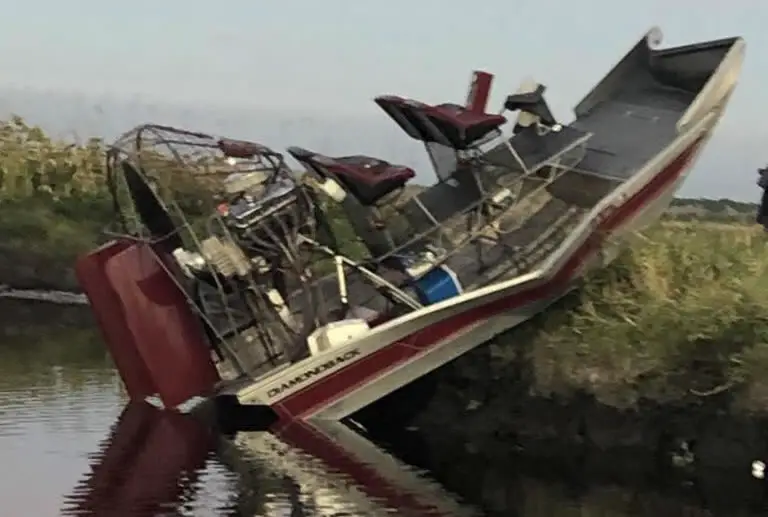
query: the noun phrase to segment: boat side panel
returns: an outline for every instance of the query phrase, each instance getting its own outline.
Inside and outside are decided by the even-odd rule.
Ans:
[[[106,267],[106,281],[114,290],[121,302],[128,330],[133,340],[132,344],[143,359],[164,404],[168,408],[174,408],[195,396],[206,396],[212,393],[214,385],[220,380],[214,365],[199,321],[192,311],[184,295],[165,269],[160,265],[160,260],[148,244],[137,243],[111,258]]]
[[[576,117],[582,117],[589,113],[594,107],[612,96],[615,91],[632,78],[632,76],[649,61],[651,50],[648,43],[649,36],[659,29],[650,29],[617,64],[593,88],[579,103],[574,110]]]
[[[694,101],[683,115],[677,125],[679,132],[685,130],[718,106],[723,109],[736,85],[740,76],[745,54],[745,42],[738,37],[733,43],[730,49],[723,59],[706,84],[698,94]]]
[[[575,283],[549,297],[493,316],[458,332],[431,349],[388,372],[383,372],[375,381],[367,383],[358,390],[313,414],[312,417],[322,420],[337,420],[347,417],[367,405],[460,356],[468,351],[502,333],[526,321],[556,301],[576,285]],[[616,237],[638,230],[656,221],[667,208],[691,168],[700,154],[704,142],[699,142],[691,155],[684,158],[685,162],[670,165],[680,167],[681,174],[672,183],[666,183],[658,197],[623,222],[621,227],[615,229],[614,233]],[[599,263],[585,264],[585,270],[604,266],[606,261],[599,261]],[[614,250],[603,250],[608,254]]]
[[[316,411],[303,416],[324,420],[340,420],[350,415],[389,394],[435,370],[504,332],[530,319],[556,301],[569,290],[566,288],[545,299],[536,301],[476,322],[449,336],[421,354],[413,356],[389,370],[382,372],[372,380],[360,385],[359,389]]]

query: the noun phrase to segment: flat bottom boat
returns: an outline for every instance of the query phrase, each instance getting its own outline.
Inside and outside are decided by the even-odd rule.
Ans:
[[[283,155],[260,144],[156,125],[142,125],[120,138],[107,153],[107,169],[122,236],[79,259],[76,270],[131,398],[158,397],[166,408],[188,409],[194,400],[213,399],[260,407],[276,421],[340,420],[530,318],[572,289],[587,271],[608,265],[626,236],[657,220],[668,206],[721,117],[739,76],[745,43],[737,37],[659,50],[660,33],[654,29],[644,36],[580,102],[570,123],[557,122],[544,100],[544,86],[529,81],[507,98],[500,114],[485,112],[492,75],[475,72],[466,104],[430,104],[392,95],[376,97],[375,102],[412,138],[423,142],[439,181],[425,188],[413,188],[414,170],[369,156],[332,157],[294,146],[287,151],[307,169],[301,177],[288,168]]]

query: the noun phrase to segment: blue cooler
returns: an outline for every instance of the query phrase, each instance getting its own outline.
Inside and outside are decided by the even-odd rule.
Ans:
[[[455,273],[445,265],[441,265],[425,274],[414,283],[421,304],[428,305],[433,304],[458,295],[462,292],[461,286]]]

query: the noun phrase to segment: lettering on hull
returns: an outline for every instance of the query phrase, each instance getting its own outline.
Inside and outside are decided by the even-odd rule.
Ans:
[[[317,377],[325,372],[334,368],[339,365],[347,362],[360,355],[360,349],[352,349],[312,368],[303,372],[286,382],[278,386],[271,389],[267,392],[267,396],[270,400],[286,391],[303,384],[312,379]]]

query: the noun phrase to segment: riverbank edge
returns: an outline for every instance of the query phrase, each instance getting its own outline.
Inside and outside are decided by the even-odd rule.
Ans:
[[[432,447],[447,464],[470,458],[493,462],[512,456],[558,459],[590,457],[619,462],[622,457],[632,458],[631,470],[649,472],[663,466],[673,468],[734,469],[746,472],[754,461],[768,462],[768,411],[747,411],[733,407],[729,396],[695,403],[662,403],[646,400],[637,408],[628,409],[609,406],[601,403],[588,393],[580,393],[570,397],[549,397],[526,394],[508,393],[483,402],[463,399],[450,384],[443,383],[428,405],[411,423],[410,428],[428,437]]]

